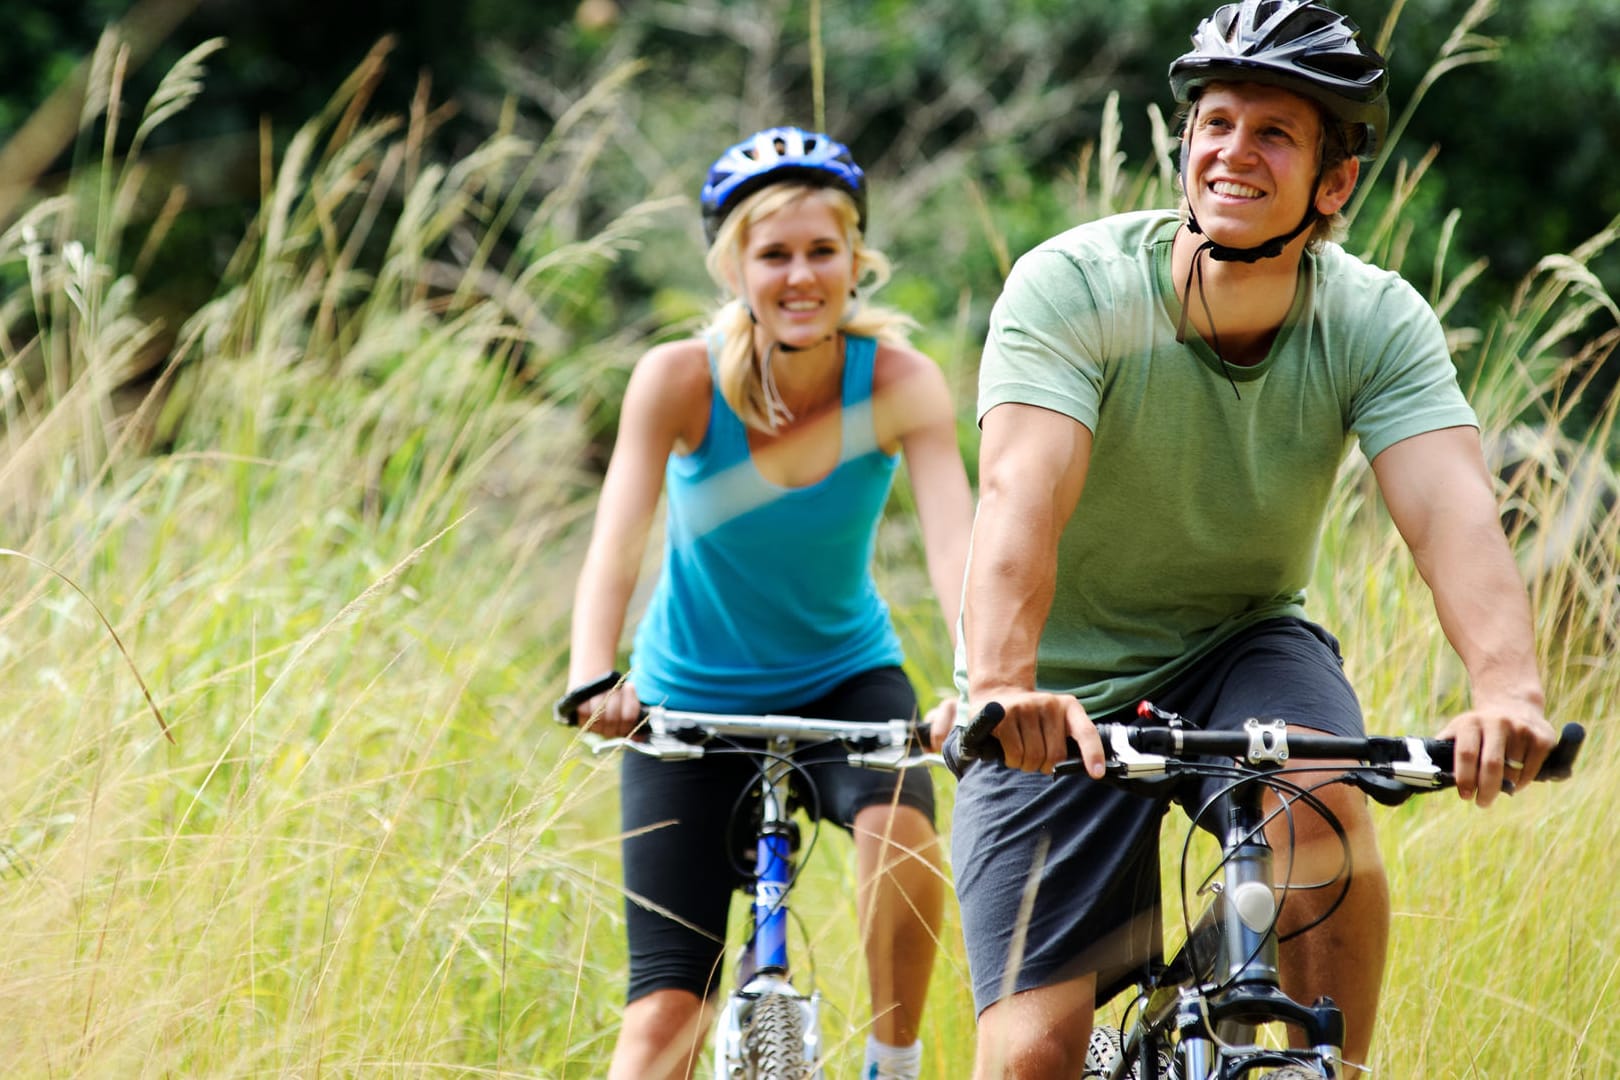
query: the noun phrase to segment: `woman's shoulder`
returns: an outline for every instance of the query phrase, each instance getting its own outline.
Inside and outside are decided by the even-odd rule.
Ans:
[[[656,345],[643,354],[636,364],[626,393],[625,414],[639,419],[648,430],[666,432],[676,452],[688,452],[700,444],[709,421],[712,386],[706,343],[697,337]]]
[[[908,344],[878,341],[873,364],[873,380],[874,390],[922,376],[943,376],[935,360]]]
[[[874,364],[872,392],[879,443],[887,451],[893,453],[900,441],[912,432],[937,425],[954,423],[954,412],[950,387],[943,371],[933,359],[909,345],[880,342]]]
[[[711,381],[707,341],[700,338],[687,338],[656,345],[647,350],[636,363],[635,378],[639,381],[654,384],[665,393],[708,393]]]
[[[684,372],[694,367],[707,372],[709,348],[706,339],[699,337],[688,337],[653,345],[642,356],[638,364]]]

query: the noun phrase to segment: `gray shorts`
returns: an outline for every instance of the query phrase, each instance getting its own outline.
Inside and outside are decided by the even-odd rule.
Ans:
[[[1056,779],[987,762],[974,762],[958,784],[952,824],[952,861],[977,1012],[1011,993],[1050,985],[1088,973],[1097,973],[1099,1004],[1121,989],[1162,951],[1158,827],[1172,800],[1196,809],[1207,793],[1198,787],[1151,799],[1073,775]],[[1359,736],[1365,732],[1358,700],[1344,675],[1337,641],[1326,630],[1303,620],[1288,618],[1264,622],[1236,634],[1150,696],[1153,703],[1207,729],[1233,729],[1249,717],[1278,718],[1332,734]],[[1038,875],[1031,913],[1023,925],[1019,914],[1032,875]],[[1134,720],[1122,711],[1092,719]]]

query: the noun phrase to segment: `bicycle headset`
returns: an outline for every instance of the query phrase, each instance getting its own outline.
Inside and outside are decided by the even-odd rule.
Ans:
[[[706,240],[712,244],[722,222],[745,197],[770,184],[788,181],[808,182],[841,190],[852,198],[856,207],[858,228],[864,233],[867,209],[867,190],[863,170],[857,165],[847,147],[828,136],[790,126],[765,129],[728,148],[709,169],[700,197]]]
[[[1196,109],[1196,101],[1208,84],[1219,81],[1257,83],[1278,87],[1305,96],[1336,119],[1347,151],[1360,158],[1373,157],[1389,124],[1385,59],[1363,41],[1356,23],[1313,0],[1244,0],[1223,5],[1201,22],[1192,37],[1193,48],[1170,64],[1169,76],[1176,103]],[[1206,239],[1202,247],[1217,261],[1253,262],[1280,255],[1286,245],[1321,219],[1313,197],[1299,225],[1290,232],[1254,247],[1234,248]],[[1187,143],[1183,139],[1179,170],[1186,190]],[[1188,202],[1189,230],[1204,235]],[[1325,171],[1325,156],[1311,190],[1315,193]]]

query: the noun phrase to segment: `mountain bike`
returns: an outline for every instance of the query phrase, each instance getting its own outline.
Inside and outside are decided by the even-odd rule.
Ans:
[[[1105,782],[1141,794],[1164,793],[1180,779],[1214,778],[1219,789],[1195,811],[1182,857],[1184,943],[1168,962],[1155,961],[1137,974],[1123,1029],[1098,1025],[1092,1035],[1082,1077],[1102,1080],[1339,1080],[1355,1067],[1343,1061],[1344,1015],[1328,997],[1304,1005],[1282,992],[1278,964],[1278,920],[1290,888],[1348,887],[1348,841],[1338,822],[1313,792],[1332,784],[1352,784],[1383,805],[1397,806],[1413,795],[1453,786],[1453,744],[1448,740],[1396,737],[1354,738],[1287,731],[1287,721],[1249,719],[1242,731],[1203,731],[1145,701],[1136,710],[1143,724],[1099,723],[1097,729],[1106,750]],[[1327,819],[1345,847],[1345,869],[1333,881],[1278,887],[1273,876],[1273,852],[1264,830],[1279,814],[1289,821],[1298,802]],[[1001,746],[992,733],[1004,712],[993,702],[948,738],[943,755],[956,776],[974,759],[1000,760]],[[1199,889],[1187,889],[1192,836],[1205,821],[1220,843],[1219,857]],[[1536,779],[1568,779],[1585,735],[1580,724],[1568,724]],[[1285,1022],[1305,1032],[1304,1046],[1284,1049],[1261,1044],[1259,1032]],[[1087,776],[1072,739],[1069,759],[1055,767],[1054,774]],[[1187,892],[1208,893],[1212,901],[1199,917],[1193,919]],[[1314,761],[1360,762],[1344,768],[1289,764]],[[1276,795],[1277,807],[1266,809],[1266,792]]]
[[[796,972],[789,953],[789,897],[797,881],[801,862],[814,840],[801,852],[790,781],[801,768],[791,757],[794,750],[813,743],[838,742],[848,750],[848,763],[885,772],[944,763],[940,755],[928,752],[928,726],[916,719],[861,722],[774,715],[713,714],[646,706],[641,711],[642,723],[633,737],[605,739],[585,734],[593,753],[633,752],[661,760],[691,760],[713,753],[749,754],[759,762],[752,803],[752,867],[744,891],[751,895],[752,925],[736,965],[733,986],[719,1014],[714,1051],[714,1080],[822,1080],[823,1049],[820,1025],[821,995]],[[573,690],[555,705],[557,720],[571,726],[580,705],[617,685],[621,677],[615,672]]]

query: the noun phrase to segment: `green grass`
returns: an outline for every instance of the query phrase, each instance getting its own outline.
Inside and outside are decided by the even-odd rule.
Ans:
[[[115,271],[142,182],[136,162],[107,161],[71,194],[36,204],[0,237],[0,266],[20,284],[0,305],[0,518],[9,555],[0,555],[0,1053],[7,1077],[474,1076],[589,1077],[603,1074],[620,1008],[623,965],[613,763],[594,760],[548,717],[563,669],[568,601],[594,482],[580,464],[593,433],[590,397],[638,348],[637,331],[592,331],[600,275],[667,206],[640,204],[586,240],[568,240],[569,197],[590,169],[617,87],[608,86],[539,146],[502,132],[453,167],[419,160],[420,129],[365,117],[360,77],[268,167],[264,207],[213,301],[172,326],[142,315],[143,281]],[[1620,1068],[1620,974],[1609,824],[1620,810],[1608,721],[1616,715],[1620,524],[1573,476],[1612,476],[1614,402],[1587,447],[1548,434],[1614,338],[1589,329],[1607,299],[1576,253],[1548,262],[1494,326],[1451,330],[1491,379],[1475,391],[1491,435],[1523,434],[1543,465],[1502,485],[1532,584],[1554,717],[1586,721],[1593,734],[1576,781],[1532,790],[1484,814],[1442,796],[1378,816],[1398,914],[1375,1066],[1382,1077],[1600,1077]],[[1312,591],[1316,614],[1339,633],[1377,729],[1428,732],[1461,697],[1460,675],[1360,463],[1347,466]],[[866,1023],[848,840],[829,829],[796,905],[826,999],[835,1076],[854,1070]],[[920,687],[944,689],[950,676],[913,529],[902,511],[884,528],[879,565]],[[972,1009],[954,909],[949,909],[925,1029],[929,1076],[962,1077],[972,1044]],[[1398,212],[1372,242],[1390,253]]]

